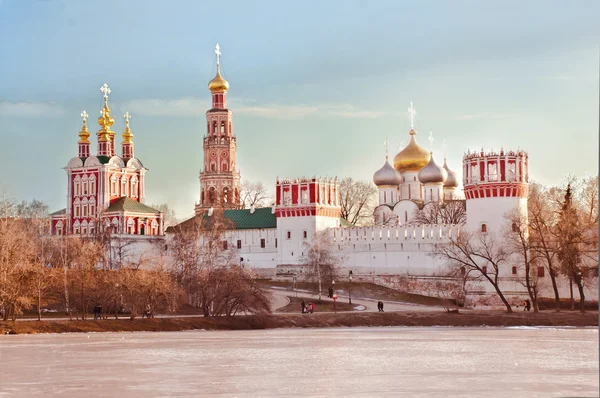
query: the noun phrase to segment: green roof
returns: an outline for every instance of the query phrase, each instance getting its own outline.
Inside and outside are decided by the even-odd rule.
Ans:
[[[275,214],[272,213],[272,209],[270,207],[266,208],[256,208],[252,214],[249,209],[239,209],[223,210],[224,217],[231,222],[234,230],[243,229],[255,229],[276,228],[277,224],[277,220]],[[197,221],[199,220],[198,216],[195,216],[175,226],[167,228],[167,232],[173,232],[177,228],[186,228],[193,225]],[[208,220],[209,216],[206,213],[203,218]]]
[[[160,211],[153,208],[142,203],[136,201],[128,197],[121,197],[113,202],[108,208],[105,212],[122,211],[141,213],[149,213],[153,214],[160,213]]]
[[[235,224],[235,229],[251,229],[272,228],[276,228],[277,224],[275,214],[272,213],[272,207],[266,208],[255,208],[254,213],[250,213],[250,209],[228,210],[224,210],[224,216]]]
[[[344,218],[340,217],[340,226],[343,227],[352,227],[355,225],[352,225],[349,221]]]
[[[66,213],[66,208],[59,210],[50,214],[50,216],[59,215],[67,214]]]
[[[101,164],[105,164],[108,163],[111,157],[107,156],[96,156],[99,161]]]

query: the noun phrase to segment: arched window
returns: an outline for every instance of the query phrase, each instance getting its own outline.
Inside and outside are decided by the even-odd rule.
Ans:
[[[210,187],[209,190],[209,203],[213,204],[215,202],[216,196],[215,188],[214,187]]]
[[[126,196],[128,195],[127,188],[127,178],[124,174],[121,179],[121,195],[119,196]]]
[[[512,266],[512,274],[515,275],[517,274],[517,268],[516,266]]]
[[[409,222],[408,221],[408,212],[406,211],[404,212],[405,218],[405,223]]]
[[[484,224],[481,224],[481,232],[483,233],[487,233],[487,226],[484,222]]]
[[[227,165],[227,163],[223,163],[222,166],[222,171],[226,172],[228,168]]]
[[[86,176],[85,175],[82,179],[82,194],[85,196],[89,195],[88,194],[88,177]]]
[[[111,178],[111,196],[117,196],[117,188],[118,178],[116,174],[113,174]]]
[[[229,189],[228,187],[224,187],[223,190],[223,203],[228,203],[229,201]]]
[[[211,163],[211,171],[214,171],[212,172],[216,171],[216,165],[213,163]]]
[[[221,134],[225,134],[225,122],[223,122],[225,121],[221,122]]]
[[[201,203],[205,203],[205,193],[203,189],[201,192]]]
[[[131,196],[135,198],[135,197],[139,196],[137,194],[137,177],[134,175],[131,179]]]
[[[96,193],[96,179],[95,175],[92,175],[90,178],[90,195],[95,195]]]
[[[228,132],[231,136],[232,132],[232,127],[231,122],[229,122],[229,127]]]

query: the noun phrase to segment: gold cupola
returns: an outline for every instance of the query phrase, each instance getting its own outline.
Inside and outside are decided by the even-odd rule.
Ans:
[[[83,120],[83,125],[81,130],[79,133],[79,139],[80,137],[79,143],[82,144],[90,144],[89,137],[90,137],[90,133],[87,128],[87,119],[88,115],[86,111],[84,110],[81,115],[81,116]]]
[[[217,43],[215,47],[215,52],[217,59],[217,72],[215,77],[209,82],[208,86],[209,90],[213,93],[219,93],[224,92],[226,93],[229,89],[229,83],[221,76],[220,65],[220,57],[221,53],[219,44]]]
[[[111,112],[107,102],[110,91],[106,84],[102,87],[105,89],[104,93],[104,105],[101,111],[101,115],[98,119],[98,123],[100,127],[98,134],[99,138],[99,141],[110,141],[111,135],[114,135],[114,132],[110,130],[111,127],[114,123],[114,119],[111,115]]]
[[[213,93],[223,92],[227,92],[229,89],[229,83],[221,76],[220,69],[220,64],[217,64],[217,73],[215,77],[209,82],[208,86],[209,90]]]
[[[131,116],[127,111],[124,115],[125,121],[126,121],[126,125],[124,133],[122,135],[123,140],[123,144],[132,144],[133,142],[132,140],[134,136],[130,130],[129,121],[131,117]]]
[[[412,128],[409,133],[410,135],[410,140],[407,146],[394,157],[394,167],[398,172],[418,171],[428,164],[431,156],[429,152],[417,144],[415,137],[416,133]]]

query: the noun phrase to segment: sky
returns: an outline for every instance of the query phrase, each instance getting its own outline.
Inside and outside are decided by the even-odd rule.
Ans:
[[[0,190],[19,200],[43,199],[53,212],[66,206],[66,163],[75,156],[83,109],[91,115],[92,150],[95,154],[96,118],[102,106],[101,84],[108,83],[112,91],[109,103],[116,121],[114,127],[119,144],[124,127],[123,112],[130,112],[136,155],[149,170],[146,175],[146,203],[166,203],[182,218],[193,215],[194,204],[199,200],[199,172],[203,162],[202,138],[205,133],[205,113],[211,102],[207,85],[216,71],[215,44],[220,43],[223,76],[229,81],[228,106],[234,112],[233,129],[237,139],[238,166],[243,180],[261,181],[273,191],[276,177],[337,176],[372,181],[372,174],[384,164],[386,136],[390,144],[390,159],[408,142],[410,126],[407,109],[412,100],[416,110],[415,127],[419,144],[429,149],[429,132],[435,138],[431,145],[436,161],[443,163],[444,144],[449,166],[460,173],[462,155],[468,150],[523,149],[529,152],[531,179],[547,184],[558,184],[569,174],[581,176],[598,173],[598,162],[600,2],[596,1],[367,1],[238,1],[0,0],[0,131],[3,153],[0,163]]]

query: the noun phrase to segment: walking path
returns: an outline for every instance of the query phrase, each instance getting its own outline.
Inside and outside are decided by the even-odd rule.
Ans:
[[[318,300],[318,295],[308,292],[295,290],[295,292],[285,289],[270,288],[272,295],[272,308],[274,311],[289,304],[287,297],[296,297],[309,298],[314,300]],[[396,302],[383,300],[384,304],[384,311],[396,312],[397,311],[439,311],[444,309],[440,306],[429,306],[404,302]],[[377,312],[377,300],[360,298],[352,298],[352,304],[366,307],[361,311],[370,312]],[[338,302],[348,300],[348,295],[338,295]],[[326,295],[322,295],[322,300],[331,301]]]

